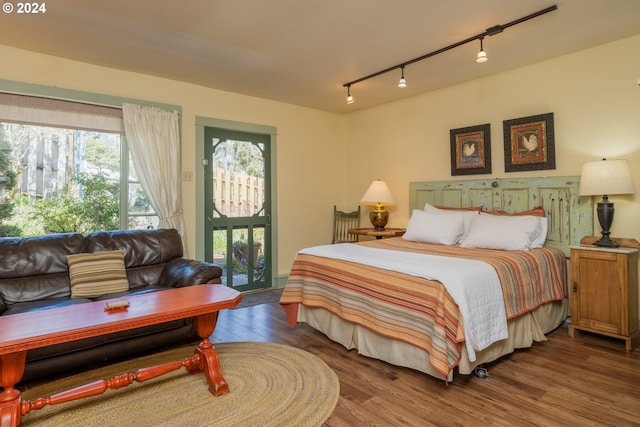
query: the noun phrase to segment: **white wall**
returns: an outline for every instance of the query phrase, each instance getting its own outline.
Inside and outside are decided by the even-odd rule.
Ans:
[[[640,75],[640,56],[629,53],[640,51],[640,36],[631,38],[529,66],[454,86],[405,100],[350,114],[347,125],[347,163],[350,167],[347,183],[347,203],[356,204],[372,180],[378,178],[386,180],[399,204],[391,209],[390,226],[404,226],[408,220],[408,183],[412,181],[578,175],[584,162],[608,158],[625,158],[629,160],[637,193],[633,195],[609,197],[616,205],[616,215],[612,231],[615,236],[635,238],[640,241],[640,123],[640,88],[636,82]],[[556,170],[504,173],[503,120],[539,114],[554,112],[556,160]],[[449,129],[491,123],[492,174],[488,175],[451,176]]]
[[[121,71],[39,54],[0,45],[0,55],[3,59],[0,78],[17,81],[178,105],[182,106],[183,170],[195,170],[199,161],[195,157],[195,116],[201,116],[277,127],[277,200],[279,216],[277,275],[287,275],[297,249],[330,241],[332,204],[349,208],[356,206],[370,182],[378,177],[387,181],[399,204],[391,210],[391,226],[404,226],[408,220],[409,181],[451,179],[449,153],[449,129],[491,123],[493,174],[474,175],[467,178],[579,175],[582,162],[603,158],[629,158],[636,187],[640,192],[640,88],[636,84],[640,71],[640,35],[592,49],[363,111],[342,116],[135,73]],[[556,170],[536,172],[504,173],[502,120],[548,112],[555,113]],[[640,239],[640,195],[610,197],[616,203],[616,218],[612,230],[614,235]],[[183,183],[189,246],[194,244],[197,230],[194,183]]]
[[[126,72],[8,47],[0,44],[0,56],[3,60],[0,69],[0,79],[176,105],[182,106],[182,166],[184,171],[195,171],[200,162],[195,156],[196,116],[269,126],[277,128],[277,182],[278,235],[274,237],[278,245],[278,264],[273,271],[279,275],[288,275],[296,251],[307,246],[331,242],[332,206],[341,203],[345,197],[344,116],[272,101],[206,88],[199,86],[130,72]],[[184,182],[183,186],[184,194],[184,210],[187,226],[189,253],[194,254],[197,229],[195,208],[197,195],[194,182]]]

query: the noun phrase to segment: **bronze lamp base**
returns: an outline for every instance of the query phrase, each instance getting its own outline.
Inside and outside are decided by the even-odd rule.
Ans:
[[[377,204],[374,208],[369,214],[369,218],[371,223],[376,231],[383,231],[388,222],[389,216],[389,212],[385,210],[383,204]]]

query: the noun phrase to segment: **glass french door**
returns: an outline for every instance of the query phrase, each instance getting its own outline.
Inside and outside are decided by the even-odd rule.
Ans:
[[[271,216],[270,195],[270,135],[256,134],[209,127],[205,127],[205,215],[206,219],[205,256],[207,261],[214,262],[223,267],[222,283],[241,291],[265,288],[271,286],[271,233],[270,220]]]

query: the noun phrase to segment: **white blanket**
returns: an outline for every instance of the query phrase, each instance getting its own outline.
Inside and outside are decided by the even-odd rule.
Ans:
[[[303,249],[299,253],[347,261],[433,280],[440,281],[459,307],[464,325],[467,351],[470,361],[476,361],[475,351],[483,350],[493,343],[508,337],[506,313],[502,291],[498,276],[493,267],[482,261],[365,247],[355,244],[342,243],[344,244],[326,245]]]

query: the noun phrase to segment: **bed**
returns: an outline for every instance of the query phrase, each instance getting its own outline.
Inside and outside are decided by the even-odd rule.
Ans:
[[[568,247],[593,231],[591,198],[578,198],[578,177],[424,182],[410,184],[410,219],[405,236],[350,244],[328,245],[302,249],[297,255],[280,301],[293,328],[302,321],[349,349],[356,349],[360,354],[420,371],[446,381],[453,381],[454,372],[469,375],[477,367],[545,339],[545,334],[558,327],[568,315],[567,265]]]

